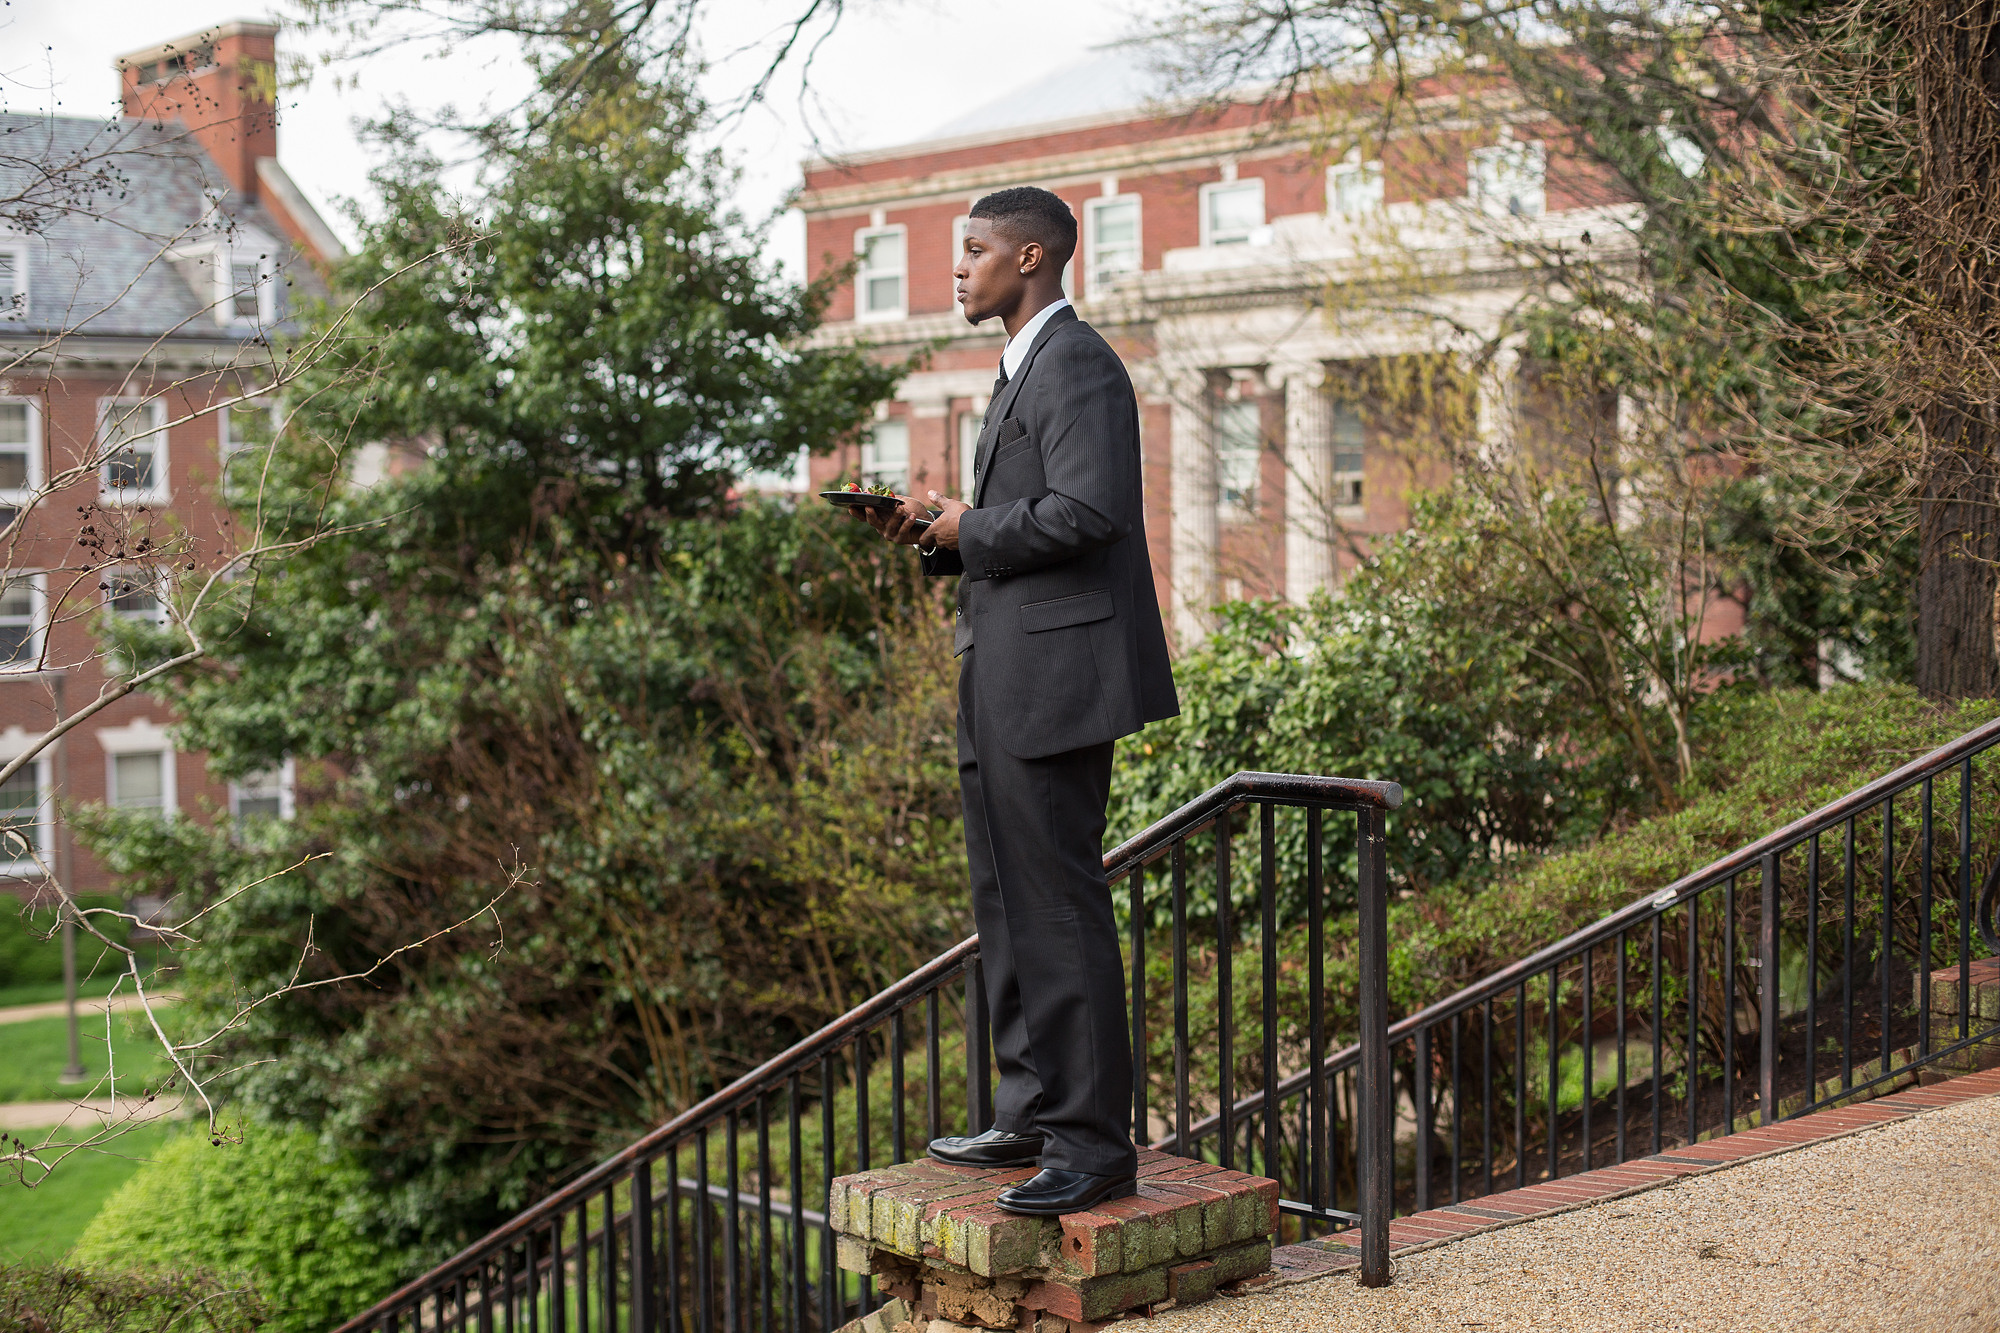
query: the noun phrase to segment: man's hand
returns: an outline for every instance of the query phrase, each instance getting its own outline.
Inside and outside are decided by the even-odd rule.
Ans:
[[[944,496],[933,490],[928,492],[930,500],[943,510],[924,533],[924,545],[956,550],[959,544],[959,525],[961,516],[973,507],[961,501]]]
[[[928,529],[917,521],[929,518],[929,513],[912,498],[898,495],[899,505],[894,511],[871,508],[850,510],[893,544],[916,545],[925,538]]]

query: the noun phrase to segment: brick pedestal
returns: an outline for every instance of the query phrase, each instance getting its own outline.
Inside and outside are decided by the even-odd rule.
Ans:
[[[1267,1281],[1278,1220],[1277,1183],[1189,1160],[1142,1150],[1138,1195],[1057,1219],[1026,1218],[1000,1210],[993,1201],[1002,1189],[1033,1176],[1032,1169],[981,1170],[925,1160],[836,1179],[829,1196],[828,1215],[839,1236],[838,1259],[843,1269],[873,1275],[890,1304],[847,1328],[855,1333],[952,1333],[959,1329],[1017,1329],[1024,1333],[1085,1333],[1133,1311],[1151,1313],[1171,1304],[1190,1304]]]
[[[1930,998],[1930,1042],[1933,1050],[1959,1040],[1958,1022],[1960,969],[1954,965],[1931,973]],[[1969,967],[1969,1011],[1972,1033],[1978,1033],[2000,1022],[2000,957],[1990,957],[1973,961]],[[1992,1068],[2000,1064],[2000,1037],[1977,1043],[1934,1062],[1937,1073],[1946,1076]]]

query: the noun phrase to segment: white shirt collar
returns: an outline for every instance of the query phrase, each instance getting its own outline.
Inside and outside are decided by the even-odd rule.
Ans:
[[[1003,351],[1002,366],[1010,380],[1018,373],[1032,346],[1035,338],[1047,321],[1059,311],[1070,306],[1068,299],[1060,297],[1036,313],[1018,333],[1009,339]]]

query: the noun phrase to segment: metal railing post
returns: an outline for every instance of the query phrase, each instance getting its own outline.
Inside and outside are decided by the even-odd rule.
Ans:
[[[983,968],[976,956],[965,974],[966,1084],[969,1134],[977,1135],[991,1128],[994,1116],[990,1069],[991,1037],[990,1014],[983,978]]]
[[[1760,1026],[1760,1125],[1771,1125],[1778,1119],[1778,1046],[1780,1014],[1779,973],[1779,944],[1780,888],[1778,856],[1774,851],[1763,858],[1761,888],[1759,958]],[[1806,1042],[1811,1043],[1813,1034],[1808,1033]]]
[[[1361,1224],[1361,1285],[1379,1288],[1390,1283],[1388,1231],[1393,1200],[1392,1088],[1388,1030],[1385,813],[1380,808],[1364,808],[1358,815],[1358,857],[1359,1035],[1357,1143]]]

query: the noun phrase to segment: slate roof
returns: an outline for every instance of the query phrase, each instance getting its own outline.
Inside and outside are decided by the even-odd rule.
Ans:
[[[961,113],[922,136],[920,142],[1022,128],[1123,111],[1135,111],[1170,95],[1170,82],[1153,57],[1142,49],[1124,45],[1093,50],[1089,55],[968,112]]]
[[[225,241],[244,259],[268,253],[279,270],[275,307],[281,330],[299,293],[320,293],[324,286],[275,219],[236,190],[179,123],[121,118],[104,120],[0,113],[0,208],[22,224],[0,230],[0,244],[26,250],[30,305],[25,319],[0,322],[0,339],[67,330],[83,337],[172,337],[229,345],[247,337],[243,328],[219,325],[213,313],[214,296],[198,293],[189,276],[167,257],[173,247]],[[294,301],[288,302],[284,277],[292,278]]]

